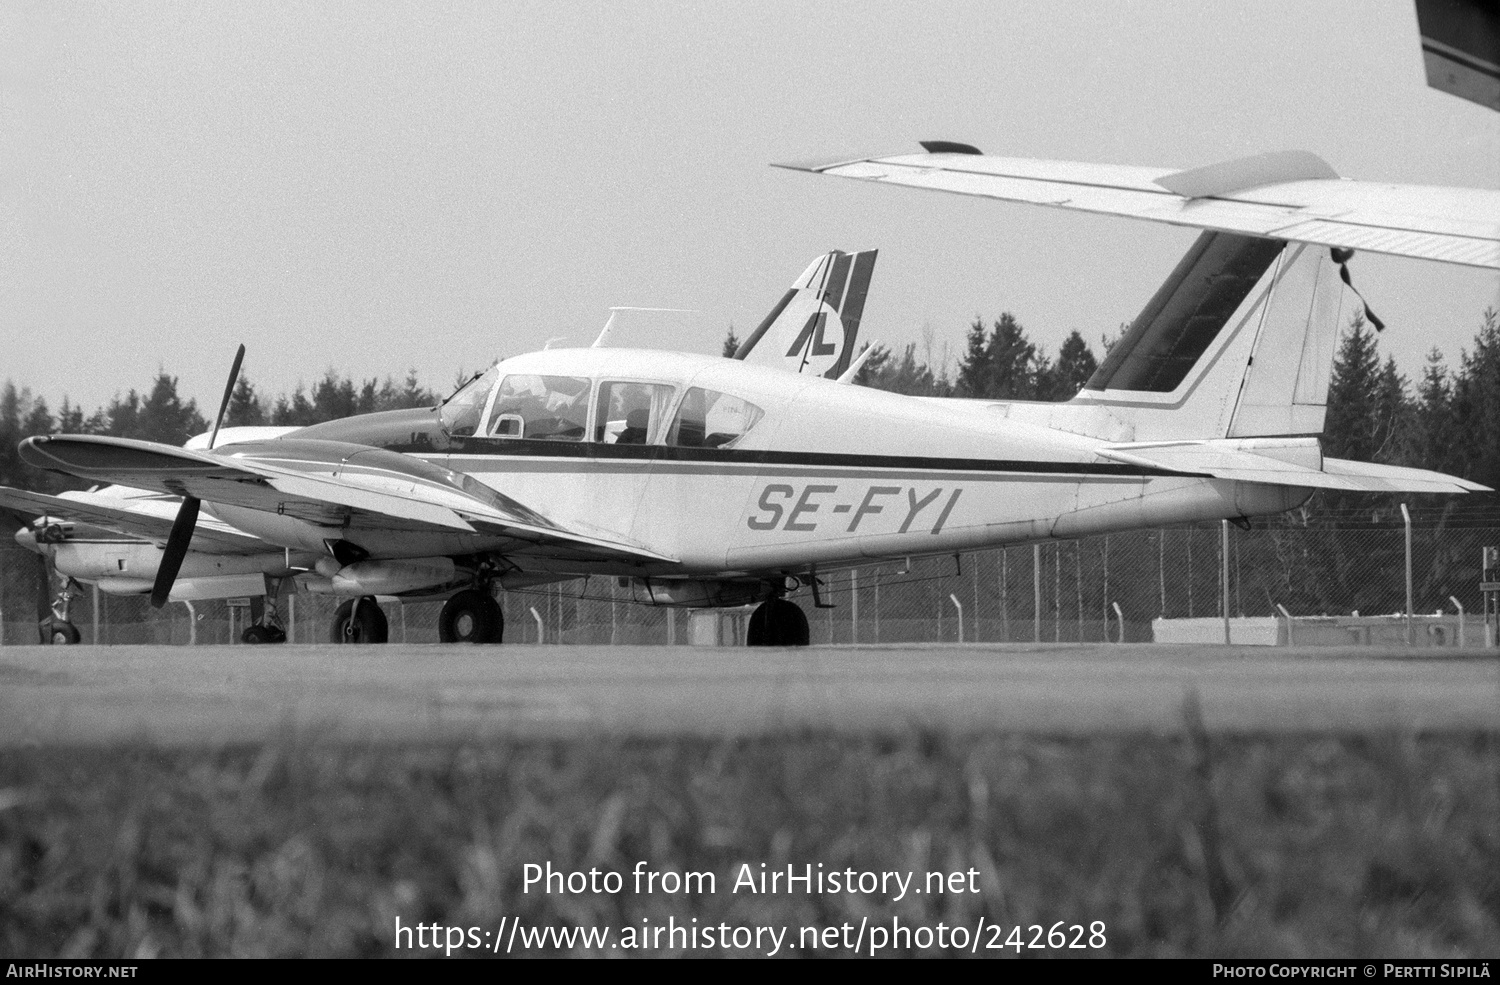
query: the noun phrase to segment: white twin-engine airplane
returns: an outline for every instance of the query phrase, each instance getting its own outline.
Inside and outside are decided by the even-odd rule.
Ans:
[[[56,644],[78,643],[81,634],[69,620],[69,606],[81,582],[115,595],[148,594],[157,583],[164,546],[182,506],[182,495],[159,490],[113,485],[84,492],[72,490],[56,496],[0,486],[0,507],[36,519],[14,535],[44,565],[43,584],[56,575],[60,589],[41,621],[42,639]],[[282,642],[287,638],[276,606],[283,587],[357,597],[397,590],[413,579],[409,574],[393,583],[366,576],[316,573],[318,562],[327,552],[322,545],[311,551],[271,544],[208,514],[199,517],[169,593],[172,602],[249,596],[255,622],[244,630],[241,640],[251,643]],[[837,377],[848,373],[877,252],[849,254],[835,251],[815,259],[738,349],[736,358],[796,373]],[[432,434],[435,443],[446,443],[442,422],[478,414],[493,387],[495,371],[477,377],[438,408],[370,415],[337,423],[338,432],[372,428],[380,435]],[[187,442],[188,449],[298,435],[325,436],[327,428],[237,427],[201,435]],[[369,604],[360,619],[351,619],[355,605],[351,599],[334,618],[333,640],[384,639],[380,608]],[[605,424],[604,443],[625,444],[639,441],[638,423],[625,411]],[[463,620],[444,620],[443,638],[463,636]],[[407,593],[416,598],[442,597],[447,584]],[[527,437],[541,437],[544,427],[534,418],[525,428]],[[599,347],[615,325],[613,315],[594,345]],[[455,570],[440,563],[438,569],[453,580]],[[491,635],[498,642],[502,626],[497,621]]]
[[[807,170],[1207,228],[1076,397],[1058,404],[908,397],[849,385],[852,368],[833,379],[723,358],[602,348],[542,351],[502,361],[435,412],[401,412],[323,424],[283,438],[198,451],[89,435],[29,438],[20,452],[34,466],[184,497],[153,593],[165,600],[202,500],[217,518],[280,548],[313,556],[325,590],[362,594],[450,595],[442,618],[445,639],[499,640],[496,588],[599,575],[626,579],[644,603],[698,607],[760,603],[749,624],[750,645],[806,645],[807,618],[786,596],[805,586],[817,597],[819,572],[891,558],[932,555],[1198,520],[1238,520],[1295,509],[1317,489],[1458,493],[1485,487],[1440,473],[1326,458],[1319,447],[1349,251],[1355,248],[1500,268],[1500,192],[1345,183],[1312,154],[1274,154],[1186,172],[989,158],[962,144],[928,144],[928,154],[806,166]],[[355,606],[347,621],[360,639],[382,638],[376,606]],[[818,306],[796,336],[817,349]]]

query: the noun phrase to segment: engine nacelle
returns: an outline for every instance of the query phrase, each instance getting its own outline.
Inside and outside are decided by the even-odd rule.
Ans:
[[[634,579],[632,583],[634,601],[650,605],[695,608],[732,607],[756,603],[771,597],[773,590],[771,585],[763,581]]]
[[[373,595],[395,595],[421,589],[445,585],[455,580],[456,570],[453,561],[445,557],[427,557],[410,559],[359,561],[341,568],[329,577],[327,587],[308,585],[309,589],[315,591],[323,590],[332,594],[352,596]]]

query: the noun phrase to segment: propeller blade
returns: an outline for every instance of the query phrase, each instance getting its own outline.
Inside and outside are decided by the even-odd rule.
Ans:
[[[169,536],[158,569],[151,595],[150,602],[153,607],[159,609],[165,605],[189,547],[199,512],[200,499],[185,495]]]
[[[227,385],[214,424],[208,444],[209,449],[213,448],[236,384],[243,357],[246,351],[244,345],[240,344],[233,362]],[[196,507],[193,515],[196,517]]]
[[[159,610],[166,604],[180,568],[189,548],[202,502],[196,497],[184,495],[178,512],[160,560],[150,599],[151,605]],[[213,448],[234,390],[245,351],[245,345],[239,344],[208,444],[209,449]]]

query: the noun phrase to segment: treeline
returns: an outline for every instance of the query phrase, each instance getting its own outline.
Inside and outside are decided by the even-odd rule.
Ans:
[[[1487,309],[1473,343],[1451,370],[1435,348],[1415,385],[1377,351],[1377,337],[1358,316],[1342,336],[1334,364],[1324,439],[1325,453],[1332,457],[1437,470],[1500,489],[1500,313]],[[933,358],[930,336],[921,349],[912,342],[898,352],[878,345],[854,379],[861,385],[917,396],[1058,401],[1072,398],[1098,367],[1098,356],[1077,330],[1069,334],[1054,357],[1042,351],[1011,313],[1005,313],[988,325],[979,317],[970,325],[963,354],[951,374],[947,357]],[[161,370],[146,391],[131,390],[90,414],[65,399],[54,415],[44,399],[8,380],[0,390],[0,483],[31,488],[64,488],[62,477],[41,476],[19,462],[15,445],[26,436],[51,433],[103,434],[179,445],[208,428],[213,410],[178,394],[177,379]],[[317,383],[271,399],[242,375],[226,413],[226,425],[303,426],[372,411],[434,405],[439,395],[419,384],[414,369],[402,379],[354,381],[330,368]],[[1328,496],[1322,502],[1346,508],[1354,497]],[[737,342],[731,329],[724,352],[730,355]],[[1114,339],[1100,340],[1105,352]]]
[[[1414,388],[1389,357],[1380,361],[1375,335],[1358,316],[1340,343],[1330,388],[1324,450],[1333,457],[1429,469],[1455,475],[1500,489],[1500,314],[1491,308],[1485,312],[1471,348],[1462,351],[1457,369],[1448,369],[1441,352],[1434,347]]]
[[[54,415],[45,399],[8,380],[0,390],[0,484],[49,491],[82,486],[66,477],[42,473],[20,462],[16,445],[25,437],[53,433],[106,435],[179,445],[209,429],[217,405],[200,409],[195,399],[180,396],[177,378],[161,370],[145,392],[132,389],[89,414],[65,397]],[[439,398],[434,392],[420,385],[414,369],[400,382],[391,377],[357,382],[330,369],[311,389],[299,384],[290,396],[283,394],[271,399],[242,374],[233,392],[225,417],[225,426],[303,426],[375,411],[434,405]]]
[[[983,318],[976,318],[969,328],[965,352],[954,377],[949,376],[946,357],[933,367],[930,344],[925,346],[924,358],[918,358],[917,343],[909,343],[898,355],[884,346],[876,346],[854,379],[857,384],[917,396],[1050,401],[1064,401],[1075,395],[1097,368],[1098,362],[1093,350],[1076,329],[1064,340],[1055,360],[1047,356],[1028,336],[1013,314],[1004,312],[987,330]]]

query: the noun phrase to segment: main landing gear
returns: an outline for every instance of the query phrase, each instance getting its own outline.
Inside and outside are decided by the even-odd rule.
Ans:
[[[784,647],[807,646],[811,640],[807,618],[799,606],[782,598],[774,598],[761,603],[751,615],[747,635],[747,646]]]
[[[497,643],[502,642],[504,623],[503,613],[499,604],[486,590],[468,589],[456,594],[445,603],[440,613],[438,623],[439,637],[442,642]]]
[[[504,627],[503,613],[499,604],[485,589],[466,589],[454,594],[444,605],[438,617],[439,639],[444,642],[499,644],[502,640]],[[336,610],[331,628],[331,641],[337,643],[384,643],[388,641],[388,623],[374,595],[344,601]]]
[[[388,622],[375,597],[370,595],[344,601],[336,610],[331,629],[331,640],[335,643],[385,643],[388,639]]]

